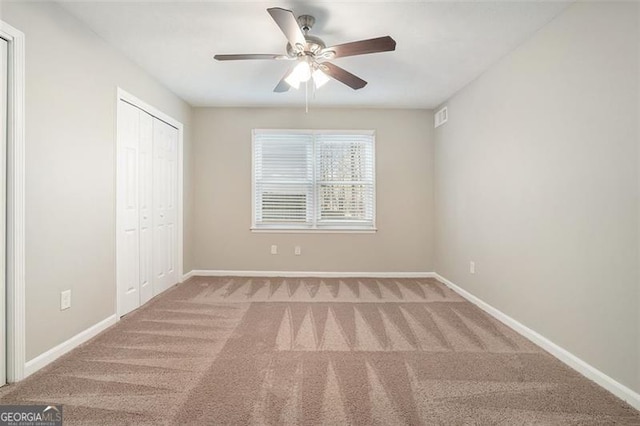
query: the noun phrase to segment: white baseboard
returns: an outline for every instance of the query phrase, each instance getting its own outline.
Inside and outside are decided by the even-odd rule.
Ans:
[[[640,411],[640,394],[620,383],[565,349],[554,343],[545,337],[514,319],[443,277],[435,272],[434,277],[469,301],[545,350],[567,365],[572,368],[626,402]]]
[[[183,275],[182,278],[181,282],[184,282],[191,278],[191,277],[196,276],[194,273],[196,271],[192,270],[191,271]]]
[[[193,270],[183,276],[183,281],[195,276],[204,276],[211,277],[226,276],[249,277],[306,277],[329,278],[348,278],[355,277],[378,278],[434,278],[436,273],[430,272],[331,272],[309,271],[262,271],[240,270]]]
[[[117,315],[114,314],[92,326],[69,339],[25,363],[24,372],[24,379],[39,370],[76,347],[90,339],[117,322]]]

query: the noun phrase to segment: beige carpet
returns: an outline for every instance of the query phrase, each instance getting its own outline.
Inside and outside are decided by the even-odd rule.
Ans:
[[[195,278],[165,293],[97,337],[26,380],[1,391],[0,403],[63,403],[66,424],[386,424],[640,424],[640,413],[583,377],[432,279],[347,279]]]

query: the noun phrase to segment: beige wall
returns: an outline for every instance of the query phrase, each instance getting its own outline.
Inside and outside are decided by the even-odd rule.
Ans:
[[[161,86],[60,7],[53,3],[24,3],[1,2],[0,18],[26,34],[26,329],[27,361],[115,313],[115,134],[116,86],[124,89],[184,123],[187,129],[185,144],[189,153],[189,133],[190,107]],[[60,291],[72,289],[72,307],[64,312],[59,309]]]
[[[638,4],[576,3],[527,42],[447,102],[450,122],[436,130],[435,166],[436,264],[437,272],[634,390],[640,391],[640,309],[638,265],[639,127]],[[476,261],[476,275],[469,274],[469,261]]]
[[[637,381],[636,391],[640,391],[640,247],[637,253],[637,263],[639,272],[638,285],[638,290],[637,294],[638,298],[637,321],[638,326],[637,349],[638,352]],[[636,193],[638,209],[639,213],[637,214],[638,224],[638,231],[640,235],[640,145],[636,151],[639,170],[636,174],[638,182]],[[636,87],[637,91],[637,100],[638,106],[636,113],[637,135],[640,135],[640,84],[639,82]],[[640,69],[640,41],[637,46],[637,51],[638,69]],[[640,25],[640,5],[637,9],[636,14],[638,18],[639,27]],[[640,240],[637,245],[640,246]],[[639,137],[639,146],[640,144],[640,136]]]
[[[433,204],[432,181],[433,170],[432,113],[426,110],[318,109],[312,107],[307,115],[303,107],[292,109],[262,108],[194,108],[194,140],[193,151],[195,204],[193,228],[198,230],[194,238],[195,269],[280,271],[287,270],[310,271],[432,271],[432,220]],[[251,223],[251,131],[256,128],[372,129],[376,131],[377,215],[378,232],[374,234],[292,234],[254,233],[249,230]],[[271,256],[269,249],[272,244],[278,244],[280,254]],[[302,256],[293,256],[294,245],[301,245]]]

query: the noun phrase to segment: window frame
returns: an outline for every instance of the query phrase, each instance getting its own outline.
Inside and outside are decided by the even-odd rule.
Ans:
[[[308,129],[252,129],[251,158],[251,224],[250,231],[258,233],[377,233],[376,217],[377,207],[376,183],[377,179],[376,172],[376,131],[370,129],[364,130]],[[318,226],[317,213],[315,210],[313,214],[314,221],[313,226],[298,226],[290,224],[256,225],[256,180],[255,147],[257,134],[279,134],[292,135],[301,134],[314,136],[312,165],[313,169],[312,193],[314,210],[318,207],[317,200],[318,194],[315,135],[321,134],[326,135],[366,135],[372,137],[372,190],[373,194],[371,226],[355,226],[351,224],[337,225],[324,225]]]

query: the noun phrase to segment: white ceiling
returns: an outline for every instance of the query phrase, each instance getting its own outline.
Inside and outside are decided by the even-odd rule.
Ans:
[[[286,61],[266,61],[217,62],[212,59],[215,53],[285,53],[286,39],[266,11],[267,7],[277,6],[293,10],[296,15],[311,14],[317,18],[311,33],[322,38],[329,45],[386,35],[392,36],[397,42],[397,51],[370,55],[335,59],[335,63],[370,82],[365,88],[355,91],[335,81],[329,83],[315,94],[312,105],[387,107],[433,108],[470,82],[503,56],[515,48],[567,7],[568,2],[481,1],[470,2],[364,1],[283,1],[279,2],[217,1],[190,2],[184,1],[129,2],[63,2],[64,7],[171,90],[194,106],[283,106],[304,104],[304,90],[275,93],[271,92],[290,64]]]

